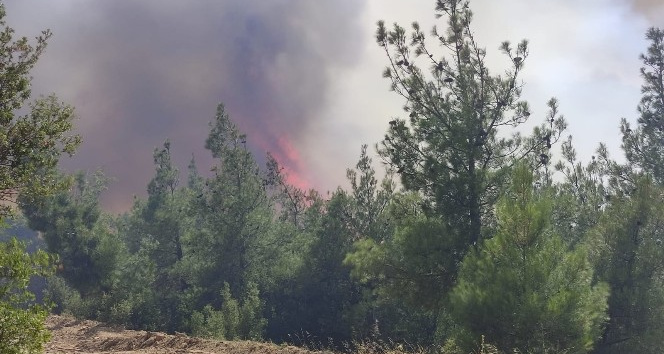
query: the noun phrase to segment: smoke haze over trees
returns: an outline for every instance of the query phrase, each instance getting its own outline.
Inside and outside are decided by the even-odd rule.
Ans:
[[[586,137],[568,135],[575,121],[563,118],[565,103],[553,98],[534,103],[528,98],[527,71],[537,67],[536,44],[525,40],[485,43],[475,30],[473,9],[483,14],[485,2],[439,0],[431,4],[436,27],[377,23],[374,39],[383,56],[384,85],[398,104],[381,126],[375,150],[362,144],[356,164],[345,170],[347,184],[323,194],[315,189],[295,144],[314,129],[310,116],[322,110],[335,86],[332,67],[353,67],[363,39],[346,39],[359,32],[362,6],[350,1],[316,6],[304,1],[220,2],[212,6],[152,3],[67,3],[85,14],[85,27],[68,29],[90,53],[67,53],[78,68],[69,72],[81,84],[64,90],[84,101],[84,111],[108,119],[84,120],[79,132],[105,132],[93,148],[80,147],[84,161],[100,154],[102,170],[71,172],[56,169],[61,153],[74,153],[80,138],[72,133],[73,109],[51,96],[37,100],[23,117],[21,103],[29,97],[28,75],[50,35],[46,31],[34,49],[21,41],[7,45],[0,77],[5,101],[0,128],[0,193],[18,206],[26,227],[38,232],[46,250],[29,255],[16,240],[0,243],[0,317],[27,319],[13,323],[0,320],[0,335],[33,326],[39,335],[26,343],[38,349],[47,336],[42,325],[48,307],[35,303],[26,287],[30,275],[48,276],[45,292],[53,311],[149,331],[182,332],[208,338],[266,340],[304,345],[320,342],[335,349],[381,351],[409,347],[448,353],[484,351],[600,353],[659,352],[664,345],[664,251],[662,225],[664,126],[664,32],[655,26],[645,31],[637,118],[614,117],[617,139],[595,146],[587,162],[579,149]],[[118,215],[104,210],[101,199],[113,176],[115,160],[103,160],[110,156],[122,164],[119,186],[126,187],[140,179],[146,197],[136,196],[127,211]],[[656,14],[659,7],[647,2],[622,3],[622,8]],[[348,18],[359,27],[342,27],[326,20]],[[213,93],[229,104],[209,104]],[[152,161],[148,177],[138,167]],[[0,42],[11,43],[8,27]],[[621,146],[618,159],[608,145]],[[582,103],[591,109],[597,98]],[[603,90],[584,93],[602,96]],[[362,98],[362,87],[352,93]],[[215,59],[201,62],[199,55]]]
[[[223,101],[242,130],[253,136],[251,149],[261,158],[269,150],[290,172],[290,177],[296,184],[326,191],[343,182],[343,169],[354,162],[358,145],[379,141],[385,124],[401,104],[384,90],[384,83],[374,68],[383,65],[382,53],[372,42],[373,24],[379,19],[409,23],[418,19],[426,30],[433,23],[428,2],[409,4],[393,0],[336,1],[313,5],[306,1],[283,0],[270,2],[229,0],[184,4],[178,1],[106,2],[63,0],[46,4],[36,0],[7,1],[10,25],[30,37],[49,27],[55,33],[48,50],[34,72],[33,93],[47,95],[56,90],[60,97],[77,108],[79,119],[76,129],[86,137],[83,149],[65,166],[93,171],[102,166],[115,181],[101,199],[107,210],[127,211],[134,195],[145,195],[142,182],[150,178],[150,151],[167,137],[178,147],[173,153],[177,165],[186,165],[193,152],[201,162],[208,157],[201,142],[206,135],[210,109]],[[544,104],[552,94],[562,101],[569,118],[576,121],[570,128],[573,135],[597,128],[597,138],[581,140],[583,160],[588,160],[595,145],[604,139],[617,152],[615,129],[605,121],[615,115],[632,118],[639,85],[636,54],[646,45],[642,35],[649,25],[657,25],[664,7],[657,1],[605,1],[584,3],[568,0],[548,4],[519,0],[500,3],[484,0],[473,3],[477,11],[475,25],[480,41],[492,49],[505,38],[529,38],[536,46],[530,68],[523,74],[530,87],[524,94],[534,104]],[[500,57],[490,51],[489,62],[503,68]],[[599,66],[585,59],[601,52]],[[513,17],[520,19],[505,27],[501,21]],[[558,26],[561,18],[567,19],[565,29]],[[541,28],[557,28],[554,34]],[[594,102],[592,110],[582,102]],[[603,92],[593,96],[586,92]]]
[[[35,6],[54,13],[51,21],[56,21],[58,33],[52,44],[54,61],[46,62],[41,72],[45,72],[42,83],[48,87],[56,81],[72,82],[59,91],[76,102],[79,114],[83,116],[79,129],[84,135],[97,137],[87,140],[78,157],[79,165],[91,169],[98,167],[113,171],[117,180],[111,188],[124,191],[117,199],[108,201],[114,209],[126,208],[132,194],[143,194],[139,181],[149,178],[149,169],[142,168],[150,157],[146,152],[169,136],[181,148],[176,153],[175,160],[185,165],[194,151],[200,159],[207,158],[202,149],[211,107],[225,101],[242,129],[252,133],[252,151],[262,157],[268,150],[292,172],[291,177],[300,187],[311,188],[313,182],[295,146],[301,136],[307,134],[313,117],[325,106],[331,79],[329,70],[352,65],[358,60],[355,54],[366,39],[349,40],[357,30],[363,6],[360,2],[343,0],[316,4],[306,1],[220,1],[185,4],[179,1],[162,1],[93,3],[70,1],[48,5],[25,2],[9,4],[9,10],[15,13],[27,8],[32,17]]]

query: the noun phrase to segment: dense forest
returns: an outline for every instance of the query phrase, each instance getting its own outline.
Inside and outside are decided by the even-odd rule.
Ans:
[[[512,64],[500,75],[490,73],[485,61],[486,51],[474,38],[468,1],[437,0],[435,12],[446,27],[427,32],[413,22],[411,30],[378,22],[376,42],[385,52],[388,66],[383,73],[395,95],[403,100],[406,119],[390,120],[384,139],[375,146],[384,170],[376,171],[370,147],[360,147],[358,164],[347,170],[348,188],[340,187],[326,195],[292,186],[276,158],[254,156],[248,147],[252,139],[238,129],[222,104],[218,106],[205,145],[214,160],[213,166],[198,166],[193,158],[186,169],[173,165],[169,140],[154,150],[154,176],[147,183],[147,198],[136,198],[130,211],[116,216],[103,211],[98,200],[110,180],[101,172],[68,174],[57,169],[61,153],[74,153],[81,139],[72,132],[73,109],[52,96],[34,101],[24,117],[15,113],[30,99],[29,72],[44,49],[50,33],[46,31],[33,47],[26,39],[12,40],[13,30],[0,21],[0,196],[3,217],[39,232],[44,251],[25,252],[25,244],[12,238],[0,243],[0,353],[39,349],[48,336],[42,323],[49,311],[143,329],[224,339],[254,339],[353,350],[353,344],[367,341],[396,347],[464,354],[490,347],[502,352],[543,353],[659,353],[664,346],[664,109],[664,31],[652,27],[646,34],[649,46],[641,56],[642,96],[636,125],[620,122],[624,162],[617,162],[601,144],[590,162],[579,161],[556,100],[551,98],[547,116],[532,117],[528,103],[522,100],[521,74],[529,56],[528,42],[502,43],[499,49]],[[44,289],[45,302],[35,302],[27,280],[36,275],[47,277]]]

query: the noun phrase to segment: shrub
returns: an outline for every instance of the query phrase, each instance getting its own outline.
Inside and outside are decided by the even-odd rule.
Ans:
[[[197,311],[193,311],[190,321],[191,329],[193,335],[201,337],[232,340],[235,339],[244,339],[261,340],[263,332],[268,322],[262,317],[262,313],[264,305],[262,300],[259,297],[259,290],[255,284],[250,283],[245,298],[241,304],[238,300],[232,297],[229,286],[226,282],[220,294],[223,302],[220,310],[216,310],[209,304],[204,307],[201,312]]]
[[[0,353],[34,353],[41,352],[43,344],[49,340],[50,334],[43,324],[51,306],[36,303],[34,294],[27,289],[31,276],[47,276],[53,273],[52,258],[43,251],[38,251],[32,254],[27,254],[24,243],[13,238],[6,242],[0,242]]]

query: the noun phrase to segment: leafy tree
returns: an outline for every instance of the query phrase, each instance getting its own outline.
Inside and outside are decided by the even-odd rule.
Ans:
[[[349,170],[348,174],[353,190],[352,195],[340,189],[332,194],[329,200],[325,200],[315,192],[305,193],[285,183],[285,176],[274,159],[269,162],[266,182],[274,196],[281,223],[277,223],[286,233],[272,246],[282,250],[282,254],[274,257],[291,266],[290,277],[286,274],[279,286],[283,289],[268,295],[267,306],[272,306],[276,313],[269,321],[268,332],[272,338],[283,339],[288,335],[291,341],[298,339],[290,336],[305,330],[310,336],[332,338],[338,343],[343,340],[349,340],[352,335],[362,335],[373,323],[367,323],[366,315],[373,310],[364,307],[369,303],[361,304],[363,294],[359,284],[350,278],[350,268],[342,263],[354,240],[365,237],[380,239],[387,238],[389,227],[384,211],[388,204],[392,190],[380,190],[364,146],[356,170]],[[391,183],[383,182],[391,187]]]
[[[81,317],[119,324],[128,324],[132,308],[129,296],[139,292],[129,292],[127,287],[122,285],[140,274],[140,269],[127,270],[124,263],[131,261],[125,244],[118,241],[116,222],[113,218],[101,212],[98,199],[100,194],[106,187],[106,177],[100,172],[90,175],[80,172],[73,176],[58,176],[60,180],[67,181],[74,180],[74,184],[70,190],[60,192],[47,196],[23,198],[19,196],[19,204],[31,228],[41,232],[49,251],[57,255],[59,260],[57,278],[49,280],[48,293],[52,300],[56,301],[56,312],[68,312]]]
[[[423,311],[418,301],[415,309],[412,302],[404,302],[412,293],[403,286],[420,285],[415,279],[425,279],[416,275],[413,269],[404,264],[413,254],[405,256],[402,248],[396,245],[402,238],[394,237],[394,233],[400,219],[408,215],[394,206],[407,199],[395,191],[395,184],[389,171],[382,181],[378,180],[365,144],[361,149],[360,157],[354,169],[347,169],[347,176],[351,189],[347,194],[347,201],[343,217],[355,245],[346,255],[344,264],[351,267],[354,280],[360,280],[359,285],[362,298],[347,311],[355,338],[365,338],[371,341],[397,339],[413,343],[431,344],[435,325],[435,319],[427,310]],[[362,244],[368,244],[386,251],[371,253],[383,258],[373,258],[362,250]],[[391,272],[383,272],[389,262],[392,267]],[[430,278],[425,280],[428,287],[433,284]],[[406,284],[402,280],[406,278],[414,282]],[[416,203],[412,205],[416,211],[420,206]],[[427,299],[426,303],[436,302]]]
[[[318,333],[316,322],[319,309],[313,309],[314,305],[305,301],[308,289],[315,289],[319,277],[308,267],[316,263],[311,250],[313,245],[318,239],[320,222],[325,212],[326,201],[315,191],[303,192],[285,182],[285,176],[278,177],[284,184],[271,184],[270,179],[270,167],[268,167],[268,185],[272,191],[278,218],[272,222],[270,230],[259,238],[251,254],[252,263],[263,266],[253,266],[248,279],[260,286],[261,297],[265,302],[265,313],[268,320],[265,333],[268,338],[277,341],[293,340],[292,335],[305,330]]]
[[[13,238],[15,238],[21,243],[25,244],[26,248],[25,249],[30,255],[40,250],[46,250],[46,246],[44,241],[36,231],[30,229],[27,224],[27,220],[23,217],[19,215],[15,215],[7,221],[6,227],[0,226],[0,242],[5,242],[9,241]],[[44,299],[43,292],[47,283],[47,278],[34,276],[31,280],[27,290],[35,294],[35,298],[38,303],[44,303]]]
[[[558,235],[551,232],[550,222],[551,200],[546,194],[536,195],[533,189],[533,175],[525,165],[518,165],[514,174],[510,190],[497,206],[498,222],[497,235],[483,243],[480,249],[469,253],[464,259],[460,269],[459,280],[451,295],[451,300],[454,316],[461,329],[456,338],[469,347],[481,334],[504,351],[517,350],[524,352],[559,352],[564,351],[580,353],[589,351],[600,336],[606,313],[606,301],[608,294],[606,284],[593,284],[593,268],[583,247],[569,248]]]
[[[44,322],[49,312],[49,306],[35,303],[35,295],[27,290],[28,284],[32,276],[50,276],[53,272],[53,263],[51,256],[40,250],[32,254],[28,254],[25,249],[25,245],[14,238],[9,241],[0,243],[0,353],[38,353],[42,351],[43,344],[49,340],[50,334],[44,326]]]
[[[448,295],[457,278],[458,267],[466,253],[492,234],[496,224],[494,212],[497,199],[504,190],[510,168],[518,161],[525,161],[534,166],[549,166],[550,149],[566,127],[563,117],[558,114],[558,102],[550,99],[546,122],[535,128],[531,137],[523,138],[517,128],[527,122],[531,115],[529,104],[521,99],[523,84],[519,79],[528,55],[528,43],[524,40],[515,46],[504,41],[499,48],[509,60],[510,66],[503,75],[490,74],[485,61],[486,51],[476,41],[471,28],[472,16],[468,1],[438,0],[436,4],[436,17],[446,19],[446,28],[442,30],[434,27],[429,38],[416,22],[410,34],[396,23],[390,31],[381,20],[376,35],[379,46],[384,50],[390,62],[383,75],[391,81],[391,89],[405,99],[404,111],[409,115],[407,119],[395,118],[389,122],[389,130],[379,146],[379,154],[398,175],[405,190],[413,193],[404,195],[406,204],[421,210],[421,214],[407,210],[409,216],[395,222],[396,230],[394,236],[383,243],[361,240],[347,260],[354,268],[354,274],[366,282],[376,282],[379,290],[406,300],[435,319],[439,340],[446,336],[450,325]],[[433,46],[439,46],[444,54],[436,54]]]
[[[352,249],[353,241],[366,238],[379,241],[389,238],[392,231],[392,225],[388,218],[387,210],[392,197],[394,186],[388,176],[379,186],[366,146],[362,146],[360,159],[354,169],[346,170],[352,189],[349,193],[339,188],[331,195],[329,200],[324,200],[315,194],[309,194],[305,200],[305,208],[301,216],[302,231],[305,235],[302,245],[306,251],[303,256],[302,266],[297,275],[291,299],[283,299],[294,304],[290,322],[296,324],[295,333],[301,329],[314,336],[332,338],[337,342],[369,335],[375,323],[377,310],[370,288],[364,288],[350,276],[351,263],[344,264],[344,259]],[[300,305],[307,304],[306,308]]]
[[[37,39],[36,46],[31,45],[26,36],[14,41],[14,30],[7,26],[5,19],[6,15],[4,5],[0,5],[0,87],[0,164],[0,218],[10,214],[10,205],[6,202],[14,202],[19,193],[29,191],[35,194],[47,194],[61,187],[53,177],[61,153],[73,154],[80,142],[80,137],[70,133],[73,127],[74,112],[72,107],[59,102],[54,95],[29,103],[29,113],[18,117],[15,112],[25,106],[31,95],[29,73],[45,49],[52,32],[45,30]]]
[[[63,278],[59,276],[54,275],[48,278],[46,288],[42,291],[45,298],[52,302],[53,306],[51,310],[52,313],[59,314],[68,313],[81,318],[88,316],[88,311],[83,300],[82,300],[79,292],[69,286]]]
[[[267,320],[263,316],[265,302],[260,297],[260,293],[258,287],[255,283],[249,283],[247,287],[247,291],[239,310],[239,318],[238,331],[242,339],[259,340],[263,338],[263,333],[267,324]]]
[[[51,194],[64,186],[54,177],[57,173],[55,168],[62,153],[72,154],[80,142],[80,138],[71,133],[74,116],[72,108],[61,103],[53,96],[31,102],[25,115],[19,116],[17,111],[25,106],[30,97],[30,72],[45,49],[50,32],[45,30],[37,39],[36,45],[31,45],[25,36],[14,40],[14,30],[6,25],[4,4],[0,5],[0,223],[4,223],[6,217],[12,214],[12,205],[18,196],[39,196]],[[34,304],[34,296],[27,289],[29,278],[34,275],[48,275],[51,271],[51,259],[43,251],[27,255],[24,245],[14,239],[0,244],[0,352],[7,353],[40,352],[49,336],[43,322],[48,312],[48,307]]]
[[[202,311],[195,311],[192,313],[190,323],[192,336],[207,338],[224,339],[225,329],[223,315],[221,311],[214,310],[210,304],[203,307]]]
[[[644,65],[641,69],[641,75],[644,81],[641,89],[643,94],[638,110],[640,114],[638,121],[638,127],[633,130],[628,122],[623,118],[621,124],[621,128],[623,136],[623,148],[630,164],[652,175],[656,183],[664,184],[664,31],[658,28],[651,28],[646,32],[646,37],[651,43],[646,54],[640,55]]]
[[[407,206],[405,217],[391,213],[396,230],[393,236],[379,242],[367,239],[360,240],[346,261],[354,266],[353,274],[366,283],[373,283],[384,298],[396,296],[431,316],[437,324],[438,336],[443,337],[450,325],[448,295],[457,278],[458,267],[466,253],[492,234],[496,224],[494,212],[497,199],[504,190],[510,168],[518,161],[525,161],[534,166],[549,166],[549,149],[559,138],[567,124],[559,114],[557,101],[551,98],[545,124],[536,127],[531,137],[523,138],[517,128],[528,121],[531,113],[527,102],[521,100],[523,84],[519,79],[528,55],[528,44],[525,40],[514,46],[504,41],[499,48],[509,60],[510,66],[504,75],[491,75],[485,62],[486,50],[478,46],[471,28],[472,15],[468,1],[440,0],[436,2],[436,17],[447,20],[444,31],[434,27],[429,38],[415,22],[410,33],[396,23],[390,31],[381,20],[376,35],[379,46],[384,50],[390,62],[383,75],[391,81],[391,89],[406,100],[404,109],[408,115],[407,119],[395,118],[389,122],[389,130],[379,146],[379,154],[399,176],[406,193],[392,201],[395,211],[403,205]],[[435,54],[434,46],[440,46],[443,55]]]
[[[181,259],[183,250],[181,236],[181,228],[178,222],[180,218],[176,215],[169,214],[170,209],[176,208],[185,209],[187,201],[181,200],[175,201],[179,178],[179,170],[172,165],[170,151],[170,142],[166,141],[162,149],[155,149],[153,156],[155,168],[155,175],[147,187],[148,197],[146,202],[137,199],[132,212],[140,220],[132,220],[141,225],[133,225],[129,241],[131,251],[136,251],[141,240],[146,237],[151,237],[158,241],[160,249],[154,258],[159,260],[162,265],[172,264]]]
[[[457,247],[456,252],[462,252],[461,244],[452,245],[460,238],[450,236],[448,227],[435,216],[428,216],[421,212],[421,196],[414,192],[396,193],[390,174],[379,184],[365,146],[363,145],[360,158],[354,169],[348,169],[347,174],[351,187],[344,216],[355,243],[344,259],[344,264],[352,267],[352,277],[362,285],[362,299],[352,310],[354,335],[374,340],[385,339],[393,340],[397,339],[424,344],[433,344],[440,301],[445,295],[441,285],[449,282],[454,273],[447,271],[455,268],[446,262],[454,259],[447,255],[455,253],[449,247]],[[444,246],[440,240],[442,235],[453,244]]]
[[[534,163],[548,164],[548,150],[565,127],[565,122],[557,113],[557,103],[554,98],[549,102],[550,110],[546,123],[535,129],[533,138],[523,139],[516,130],[506,130],[524,124],[531,114],[528,104],[520,99],[523,84],[518,80],[528,55],[528,46],[525,40],[514,47],[507,41],[499,47],[512,63],[505,75],[491,75],[485,63],[486,50],[478,45],[471,29],[472,13],[469,8],[469,1],[437,0],[435,16],[447,19],[447,29],[443,31],[433,28],[432,39],[449,55],[439,57],[430,49],[431,44],[417,22],[412,24],[412,33],[408,36],[405,29],[396,24],[389,31],[382,21],[378,23],[377,42],[386,52],[390,63],[383,75],[392,81],[391,89],[407,100],[404,108],[410,119],[393,119],[380,148],[380,154],[400,175],[403,186],[408,190],[419,191],[423,196],[423,208],[432,215],[442,215],[459,234],[467,235],[467,245],[474,245],[482,239],[483,227],[491,224],[493,206],[502,189],[508,168],[516,160],[527,158]],[[431,69],[423,70],[416,64],[423,59]]]

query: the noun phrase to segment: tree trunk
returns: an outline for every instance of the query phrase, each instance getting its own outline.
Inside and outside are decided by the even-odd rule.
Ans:
[[[481,239],[481,212],[480,194],[478,187],[475,162],[474,158],[471,158],[469,162],[469,206],[469,214],[470,238],[469,243],[474,246],[478,244]]]

